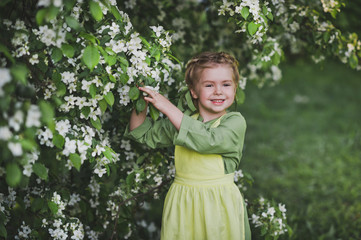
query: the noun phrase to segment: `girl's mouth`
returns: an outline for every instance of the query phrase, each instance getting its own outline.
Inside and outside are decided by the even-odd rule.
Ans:
[[[212,102],[212,103],[216,105],[220,105],[226,100],[222,99],[214,99],[210,101]]]

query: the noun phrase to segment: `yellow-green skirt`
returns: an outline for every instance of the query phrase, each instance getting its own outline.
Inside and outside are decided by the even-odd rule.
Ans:
[[[243,198],[238,188],[234,183],[234,174],[223,174],[223,163],[219,161],[219,155],[209,155],[205,156],[176,145],[176,176],[167,194],[164,205],[163,211],[161,235],[161,240],[251,240],[248,218]]]

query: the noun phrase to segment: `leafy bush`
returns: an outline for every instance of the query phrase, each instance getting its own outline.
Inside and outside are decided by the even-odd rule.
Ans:
[[[240,59],[242,77],[240,87],[245,88],[246,79],[257,80],[259,85],[280,80],[281,73],[277,65],[285,58],[283,47],[291,46],[292,50],[304,48],[315,53],[316,59],[322,59],[322,55],[335,55],[359,70],[360,44],[356,34],[345,36],[328,21],[326,13],[319,12],[320,6],[309,6],[301,1],[293,4],[277,1],[268,2],[248,1],[216,2],[212,5],[208,2],[158,2],[140,1],[136,8],[132,0],[120,4],[122,12],[115,1],[47,0],[21,2],[6,0],[0,3],[0,94],[1,102],[0,131],[1,153],[0,236],[7,238],[64,239],[69,237],[73,239],[123,238],[140,239],[142,233],[137,231],[144,224],[139,222],[138,216],[144,201],[159,197],[168,187],[174,172],[171,149],[150,150],[122,138],[133,107],[140,111],[146,106],[136,86],[146,85],[167,94],[181,108],[188,109],[186,95],[182,79],[182,62],[172,55],[172,51],[185,58],[202,49],[219,49],[225,47],[234,50],[236,57]],[[240,48],[239,40],[227,39],[232,33],[232,25],[224,25],[217,15],[228,15],[243,35],[238,36],[243,42]],[[148,16],[157,15],[154,25],[141,18],[147,11],[136,14],[130,14],[148,5],[157,6]],[[202,19],[202,27],[199,33],[188,19]],[[178,24],[168,20],[173,17],[171,9],[175,7],[179,10]],[[149,115],[155,120],[162,116],[151,106]],[[273,228],[269,228],[261,233],[267,237],[275,236]],[[169,23],[180,27],[173,33],[164,29],[171,29]],[[339,8],[337,4],[330,9],[333,17]],[[202,33],[217,37],[206,39],[202,38]],[[176,41],[171,50],[171,35]],[[154,228],[147,227],[147,231],[153,234]],[[243,102],[242,89],[238,101]],[[186,23],[180,31],[181,25],[182,19]],[[185,32],[186,38],[181,37],[181,31]],[[194,5],[198,11],[190,11]],[[300,28],[304,24],[311,28]]]

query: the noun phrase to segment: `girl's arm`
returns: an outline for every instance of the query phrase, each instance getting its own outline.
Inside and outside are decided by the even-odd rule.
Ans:
[[[181,110],[180,110],[167,99],[167,98],[160,94],[152,90],[147,88],[139,87],[139,91],[140,90],[148,94],[148,96],[143,99],[147,101],[146,102],[152,103],[154,107],[167,116],[170,121],[175,127],[179,132],[183,116],[183,114]],[[143,121],[141,121],[141,124],[144,120],[145,118],[145,114],[144,117]]]
[[[137,114],[135,109],[133,109],[130,120],[129,126],[129,130],[131,131],[136,128],[140,126],[145,120],[146,119],[147,107],[148,104],[146,102],[146,107],[143,111],[138,114]]]

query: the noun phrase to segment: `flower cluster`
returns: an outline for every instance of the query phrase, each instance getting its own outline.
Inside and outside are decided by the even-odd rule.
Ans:
[[[174,64],[169,57],[171,38],[170,33],[160,26],[153,28],[153,41],[148,41],[135,31],[127,14],[117,9],[115,1],[93,1],[89,4],[78,0],[72,7],[59,1],[38,1],[37,26],[26,25],[20,18],[15,21],[7,20],[0,24],[11,36],[9,40],[12,51],[4,59],[1,55],[0,82],[0,96],[10,103],[1,116],[0,133],[1,148],[9,162],[14,158],[19,159],[18,164],[10,163],[5,168],[1,167],[1,171],[17,174],[9,178],[17,180],[8,184],[18,185],[21,178],[27,177],[30,183],[45,180],[50,181],[53,186],[67,184],[70,180],[73,171],[90,171],[91,176],[84,191],[68,195],[50,188],[20,188],[17,192],[9,189],[9,196],[1,195],[0,209],[6,216],[4,223],[11,221],[9,209],[16,204],[16,193],[23,201],[24,211],[39,211],[51,213],[43,219],[43,225],[52,239],[83,239],[85,234],[92,239],[97,239],[100,233],[87,226],[83,227],[82,220],[75,217],[83,210],[80,206],[81,199],[88,199],[85,204],[98,217],[104,219],[103,229],[111,219],[106,212],[98,212],[98,207],[103,204],[101,198],[112,198],[114,194],[103,193],[101,189],[102,178],[112,174],[111,169],[117,168],[117,161],[127,161],[126,168],[119,170],[115,180],[132,171],[134,161],[138,150],[132,149],[129,141],[122,140],[121,144],[116,147],[112,139],[117,139],[126,130],[124,125],[115,124],[116,128],[106,129],[108,122],[119,121],[119,114],[127,112],[131,109],[130,103],[138,101],[140,96],[130,98],[130,92],[136,85],[143,84],[166,91],[176,82],[171,72],[180,70],[180,64]],[[134,172],[137,189],[127,189],[125,199],[130,198],[143,189],[143,185],[158,186],[163,182],[159,169],[149,166],[144,169],[144,174]],[[33,104],[34,100],[19,101],[11,95],[20,82],[23,94],[34,93],[40,104]],[[23,223],[19,229],[18,238],[26,238],[34,227]],[[109,19],[103,24],[93,25],[98,16]],[[27,66],[19,64],[9,68],[12,61],[25,62]],[[48,204],[44,204],[42,197],[48,200]],[[50,179],[51,174],[57,178]],[[87,6],[92,11],[86,11]],[[16,222],[11,224],[16,228]],[[36,144],[34,137],[38,140]]]
[[[257,228],[261,228],[261,235],[265,235],[266,240],[270,237],[276,239],[280,236],[288,232],[288,227],[286,219],[286,209],[284,204],[278,203],[278,206],[273,202],[267,200],[262,197],[260,197],[256,206],[252,206],[253,213],[250,219],[253,225]]]

